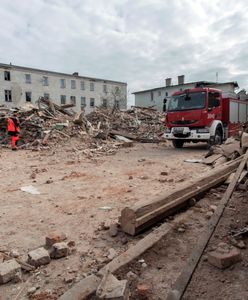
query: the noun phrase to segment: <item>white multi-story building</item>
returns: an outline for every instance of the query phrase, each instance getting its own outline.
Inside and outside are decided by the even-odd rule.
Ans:
[[[81,76],[77,73],[69,74],[12,65],[12,64],[0,64],[0,104],[17,107],[21,106],[27,102],[35,103],[40,97],[50,98],[57,105],[74,104],[77,112],[83,110],[87,113],[93,111],[96,106],[110,106],[115,105],[125,109],[127,105],[127,83],[109,80]]]
[[[184,75],[180,75],[182,76],[178,76],[178,80],[177,84],[172,85],[172,79],[168,77],[165,81],[165,86],[160,87],[136,92],[132,93],[135,95],[135,105],[144,107],[153,106],[159,110],[163,110],[163,105],[165,97],[168,101],[175,92],[180,91],[187,89],[195,88],[197,86],[203,86],[215,88],[219,89],[225,92],[233,93],[238,86],[237,82],[229,82],[219,83],[204,81],[184,83]]]

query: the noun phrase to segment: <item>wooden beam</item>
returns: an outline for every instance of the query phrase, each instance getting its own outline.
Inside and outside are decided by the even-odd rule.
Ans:
[[[182,207],[188,204],[188,200],[202,193],[203,193],[225,181],[232,172],[236,170],[242,158],[241,157],[235,160],[215,169],[194,181],[194,182],[181,187],[172,193],[168,192],[168,193],[154,199],[149,199],[143,200],[137,203],[132,207],[127,207],[122,210],[120,219],[122,230],[130,235],[134,235],[138,233],[163,219],[167,216],[173,213]]]
[[[238,168],[233,179],[229,185],[222,198],[219,204],[217,209],[214,214],[211,218],[205,232],[201,235],[199,240],[196,246],[190,256],[185,267],[173,286],[172,290],[169,293],[166,300],[180,300],[182,297],[192,277],[195,270],[206,247],[215,230],[224,211],[233,193],[244,168],[248,160],[248,150],[240,163]]]

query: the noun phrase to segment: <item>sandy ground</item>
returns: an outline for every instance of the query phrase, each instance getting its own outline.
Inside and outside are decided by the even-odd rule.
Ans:
[[[22,282],[15,284],[11,283],[0,286],[0,295],[2,300],[27,299],[27,290],[33,286],[37,287],[38,292],[53,291],[56,296],[60,295],[76,282],[88,274],[96,271],[106,263],[106,257],[109,248],[114,248],[118,254],[142,237],[132,238],[120,233],[117,238],[111,238],[106,231],[102,231],[102,224],[109,225],[118,221],[121,210],[141,199],[150,198],[180,186],[182,182],[195,178],[209,169],[203,165],[184,162],[185,159],[200,158],[206,151],[205,145],[196,145],[188,146],[182,149],[175,149],[165,144],[137,144],[132,148],[123,148],[116,155],[96,157],[90,160],[85,158],[70,147],[66,146],[55,151],[21,151],[13,152],[7,149],[1,150],[0,155],[1,194],[0,199],[1,208],[0,215],[0,248],[17,249],[25,261],[28,251],[44,245],[45,237],[50,231],[61,231],[66,233],[69,241],[76,241],[76,251],[66,258],[53,261],[33,274],[24,274]],[[21,191],[21,187],[31,185],[38,189],[40,195],[34,195]],[[74,278],[72,283],[64,283],[65,278],[73,273]],[[179,241],[184,248],[191,249],[191,245],[187,246],[183,239]],[[168,172],[167,176],[161,175],[162,171]],[[108,206],[108,210],[101,208]],[[193,237],[196,231],[192,231]]]

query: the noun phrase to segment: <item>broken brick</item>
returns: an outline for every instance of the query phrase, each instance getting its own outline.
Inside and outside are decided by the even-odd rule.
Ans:
[[[51,247],[53,244],[61,242],[65,240],[66,240],[67,237],[65,233],[61,232],[53,232],[49,233],[46,237],[46,245],[47,247]]]
[[[28,255],[28,263],[36,267],[40,267],[38,266],[49,264],[51,260],[49,254],[47,250],[42,247],[37,249],[36,249],[29,252]]]
[[[240,250],[235,247],[229,245],[225,243],[220,243],[216,250],[212,251],[208,253],[208,262],[214,266],[219,267],[217,268],[223,269],[228,267],[242,260]]]
[[[67,244],[64,242],[60,242],[62,243],[57,243],[53,244],[51,254],[50,253],[51,258],[55,258],[56,259],[68,256],[69,252],[69,248]]]
[[[21,271],[21,266],[17,263],[15,259],[11,259],[11,260],[6,261],[0,264],[0,284],[6,283],[14,279],[16,274]]]

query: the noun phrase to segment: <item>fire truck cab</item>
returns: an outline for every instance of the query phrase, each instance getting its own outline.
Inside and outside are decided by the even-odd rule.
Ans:
[[[169,101],[166,116],[166,128],[164,136],[166,139],[171,140],[175,148],[181,148],[187,142],[206,142],[210,144],[220,144],[230,136],[237,134],[240,129],[241,131],[242,123],[247,121],[248,105],[247,101],[239,100],[235,93],[226,93],[220,90],[212,88],[201,87],[186,90],[174,93]]]

